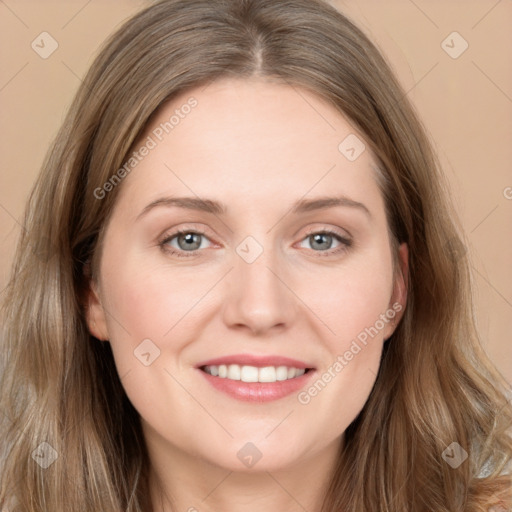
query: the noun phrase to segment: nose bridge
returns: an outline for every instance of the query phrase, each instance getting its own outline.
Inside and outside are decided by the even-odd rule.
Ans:
[[[253,331],[263,331],[278,325],[289,324],[293,317],[295,308],[293,301],[293,295],[284,283],[286,281],[285,277],[280,275],[282,266],[279,261],[279,254],[271,247],[266,246],[253,237],[249,236],[236,247],[233,262],[234,268],[230,275],[229,295],[226,302],[225,319],[227,323],[245,325]]]

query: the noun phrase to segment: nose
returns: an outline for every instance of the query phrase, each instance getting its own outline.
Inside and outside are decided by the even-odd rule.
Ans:
[[[224,322],[231,328],[248,331],[256,335],[261,335],[272,330],[283,330],[292,324],[297,314],[297,302],[283,271],[283,265],[278,265],[277,259],[270,250],[266,250],[253,262],[249,263],[235,253],[234,268],[229,274],[229,280],[226,284],[226,297],[223,312]]]

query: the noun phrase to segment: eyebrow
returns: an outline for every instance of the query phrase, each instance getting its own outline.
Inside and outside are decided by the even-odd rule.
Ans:
[[[137,217],[138,220],[156,207],[171,207],[173,206],[190,210],[201,211],[217,215],[225,215],[227,212],[227,207],[223,203],[210,199],[204,199],[196,197],[164,197],[156,200],[147,205]],[[290,210],[292,214],[304,213],[336,207],[350,207],[361,211],[371,218],[371,214],[368,208],[362,203],[351,199],[345,196],[338,196],[334,197],[328,196],[324,196],[313,199],[303,199],[299,200],[293,204]]]

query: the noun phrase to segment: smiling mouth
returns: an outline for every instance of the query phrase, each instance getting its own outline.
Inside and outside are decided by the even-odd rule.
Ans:
[[[247,365],[230,364],[228,365],[223,364],[219,365],[209,365],[201,366],[200,369],[211,376],[229,380],[239,381],[247,383],[271,383],[290,380],[300,377],[313,369],[311,368],[297,368],[289,366],[273,366],[259,367]]]

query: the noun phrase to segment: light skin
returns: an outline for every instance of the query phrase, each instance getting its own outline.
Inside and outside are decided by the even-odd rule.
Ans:
[[[319,510],[345,430],[362,409],[375,382],[384,341],[391,335],[406,306],[407,247],[403,243],[398,251],[401,272],[393,273],[393,257],[382,195],[376,180],[375,161],[368,147],[355,161],[349,161],[337,148],[347,135],[358,133],[340,113],[309,91],[261,80],[224,79],[179,96],[161,109],[144,137],[193,96],[199,103],[125,178],[105,234],[97,279],[92,283],[87,314],[90,331],[98,339],[109,340],[124,389],[140,416],[152,466],[151,483],[155,511],[187,510],[237,512]],[[331,367],[364,329],[373,325],[394,303],[403,307],[321,391],[306,404],[300,403],[296,394],[265,403],[244,403],[214,389],[195,366],[202,361],[233,354],[280,355],[298,359],[315,368],[316,375],[308,387]],[[160,204],[141,214],[148,205],[163,197],[191,196],[223,202],[228,210],[223,215]],[[365,207],[344,205],[298,213],[290,212],[294,202],[327,196],[343,196]],[[134,356],[134,349],[147,338],[160,350],[160,355],[147,367]],[[235,249],[250,235],[264,250],[251,264],[242,258]],[[255,465],[247,468],[236,455],[250,441],[263,455]],[[175,230],[204,231],[193,251],[175,234]],[[324,233],[327,228],[342,238],[327,234],[315,242],[314,233]],[[186,257],[170,254],[173,249]]]

